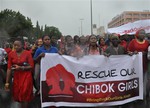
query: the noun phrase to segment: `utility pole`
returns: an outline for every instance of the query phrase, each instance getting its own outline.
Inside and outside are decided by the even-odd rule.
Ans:
[[[82,22],[84,19],[80,19],[81,23],[81,37],[83,35],[83,31]]]
[[[78,28],[79,32],[78,30],[79,36],[81,35],[80,31],[80,27]]]
[[[93,33],[93,23],[92,19],[93,21],[92,10],[92,0],[90,0],[90,4],[91,10],[90,8],[91,12],[90,11],[91,15],[91,36]]]

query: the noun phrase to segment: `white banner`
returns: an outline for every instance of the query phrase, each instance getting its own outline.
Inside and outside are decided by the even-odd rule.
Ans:
[[[109,33],[116,33],[122,35],[127,34],[131,34],[131,35],[136,33],[136,31],[140,30],[138,29],[143,29],[147,32],[145,33],[150,33],[150,19],[146,19],[148,20],[139,20],[132,23],[128,23],[118,27],[112,28],[110,28],[106,31]]]
[[[122,55],[106,57],[102,55],[93,55],[85,56],[79,59],[69,56],[54,54],[46,54],[44,58],[42,59],[41,64],[41,97],[42,107],[53,106],[76,106],[85,107],[106,106],[119,105],[127,103],[139,99],[143,99],[143,82],[142,59],[142,54],[141,53],[132,56],[126,55]]]

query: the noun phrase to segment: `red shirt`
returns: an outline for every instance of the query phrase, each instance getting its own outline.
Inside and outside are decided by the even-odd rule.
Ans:
[[[136,39],[134,39],[129,43],[128,48],[128,50],[132,52],[136,51],[139,52],[147,52],[148,50],[149,43],[146,39],[143,43],[139,43]]]
[[[129,43],[128,48],[128,50],[132,52],[136,51],[139,52],[143,52],[143,68],[145,73],[147,70],[148,65],[146,64],[148,64],[147,55],[149,43],[146,39],[143,43],[139,43],[136,39],[134,39]]]

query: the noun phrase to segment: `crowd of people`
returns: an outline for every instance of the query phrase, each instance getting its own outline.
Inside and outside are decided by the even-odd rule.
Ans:
[[[149,87],[148,83],[149,79],[148,70],[148,61],[150,58],[150,50],[149,43],[150,35],[145,33],[144,29],[137,31],[135,35],[133,36],[127,35],[120,36],[119,34],[113,33],[106,37],[108,37],[108,38],[100,36],[93,35],[87,36],[77,36],[77,35],[73,37],[69,35],[65,36],[63,36],[58,40],[53,36],[45,35],[42,37],[36,40],[34,44],[32,45],[28,42],[19,37],[15,39],[12,49],[9,44],[10,43],[5,43],[4,48],[0,48],[0,81],[2,82],[0,86],[0,89],[3,89],[8,92],[11,92],[13,101],[19,102],[18,107],[23,108],[29,108],[29,103],[33,100],[35,96],[39,96],[40,94],[40,64],[41,58],[45,56],[45,53],[57,53],[61,55],[66,55],[75,57],[79,59],[85,55],[103,55],[107,57],[111,56],[112,55],[118,55],[129,54],[127,55],[131,56],[134,54],[138,54],[138,52],[142,52],[143,54],[143,73],[144,81],[143,79],[144,85],[144,97],[150,96],[149,95]],[[39,108],[41,108],[40,102],[37,106]],[[34,88],[37,91],[33,92]]]

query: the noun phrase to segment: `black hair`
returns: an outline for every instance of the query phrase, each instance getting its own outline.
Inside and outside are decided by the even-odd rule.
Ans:
[[[90,35],[89,40],[88,38],[89,48],[91,45],[89,42],[90,42],[90,38],[93,36],[95,36],[98,42],[97,36],[95,35]],[[99,47],[97,43],[96,42],[96,47]]]
[[[99,37],[98,42],[99,45],[102,43],[100,42],[102,38],[105,42],[105,38],[103,37]]]
[[[22,45],[23,50],[24,48],[25,43],[22,37],[18,37],[13,41],[15,42],[16,41],[20,41],[20,42]]]
[[[46,34],[42,36],[42,42],[47,35],[50,39],[52,38],[48,35]]]
[[[24,46],[25,42],[24,44],[24,41],[22,37],[18,37],[13,41],[15,42],[16,41],[20,41],[23,46]]]
[[[94,36],[95,36],[97,40],[97,36],[95,35],[90,35],[88,39],[88,43],[89,42],[91,37]]]
[[[69,37],[73,38],[71,36],[71,35],[67,35],[66,37],[65,35],[65,40],[66,42]]]

